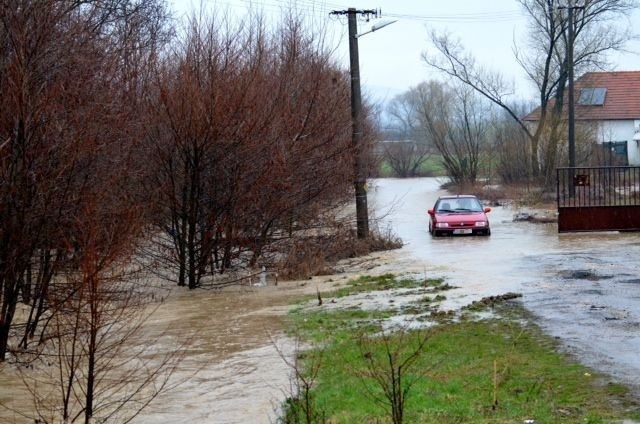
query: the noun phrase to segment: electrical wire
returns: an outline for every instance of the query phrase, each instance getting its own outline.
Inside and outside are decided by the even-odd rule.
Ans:
[[[333,10],[347,9],[343,4],[325,1],[320,2],[312,0],[237,0],[234,2],[230,0],[209,0],[209,2],[234,8],[241,7],[248,9],[256,7],[262,10],[276,12],[285,9],[294,9],[295,11],[304,15],[319,14],[328,14]],[[405,20],[438,23],[485,23],[515,21],[522,18],[522,12],[518,10],[509,10],[485,12],[477,12],[435,15],[426,15],[388,12],[386,9],[382,15],[384,17]]]
[[[385,13],[383,16],[393,18],[429,22],[454,23],[488,23],[495,22],[512,21],[520,19],[523,15],[520,11],[502,11],[500,12],[488,12],[472,13],[449,15],[425,15],[405,14]]]

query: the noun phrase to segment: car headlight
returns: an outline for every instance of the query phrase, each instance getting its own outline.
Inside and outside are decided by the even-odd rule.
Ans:
[[[448,223],[444,222],[439,222],[441,223],[436,223],[436,228],[447,228],[449,226]]]
[[[478,227],[483,227],[487,226],[487,222],[485,221],[477,221],[476,223],[475,221],[475,226]]]

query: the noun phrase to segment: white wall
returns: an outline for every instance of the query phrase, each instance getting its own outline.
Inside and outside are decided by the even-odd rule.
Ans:
[[[616,142],[627,141],[627,148],[629,165],[640,165],[640,150],[638,145],[638,141],[634,140],[635,128],[635,122],[632,120],[617,120],[613,121],[601,121],[598,130],[598,140],[600,143],[605,142]]]

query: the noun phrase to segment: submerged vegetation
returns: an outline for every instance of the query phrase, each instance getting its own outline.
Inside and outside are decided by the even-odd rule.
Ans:
[[[454,320],[418,328],[410,321],[392,328],[384,324],[397,315],[397,310],[328,309],[312,306],[295,308],[289,315],[289,326],[298,338],[314,347],[299,357],[296,366],[299,372],[308,369],[308,359],[322,356],[322,365],[314,363],[315,377],[313,387],[304,395],[306,407],[313,409],[323,421],[305,421],[291,412],[302,399],[288,399],[283,423],[302,422],[363,423],[369,422],[418,423],[510,423],[528,420],[538,423],[595,423],[616,422],[624,418],[640,419],[640,410],[626,387],[612,383],[559,352],[556,342],[531,323],[526,313],[515,300],[518,296],[511,294],[488,302],[479,302],[454,314]],[[334,296],[347,296],[361,290],[382,290],[401,287],[440,286],[442,282],[400,279],[388,274],[377,277],[365,277],[352,281],[346,288],[336,292]],[[438,298],[412,303],[412,307],[423,308],[423,312],[436,310]],[[488,318],[478,319],[478,312],[492,311]]]
[[[439,287],[442,283],[442,279],[432,279],[418,280],[411,278],[398,279],[392,274],[385,274],[377,277],[363,276],[357,279],[349,281],[346,286],[337,290],[334,294],[335,297],[342,297],[358,293],[371,291],[397,289]]]

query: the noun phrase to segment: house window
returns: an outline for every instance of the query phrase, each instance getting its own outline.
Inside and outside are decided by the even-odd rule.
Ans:
[[[580,90],[578,102],[579,105],[588,106],[600,106],[604,105],[606,94],[607,88],[584,88]]]
[[[605,165],[616,166],[624,166],[628,165],[627,142],[625,141],[620,141],[616,142],[602,142],[604,157]]]

